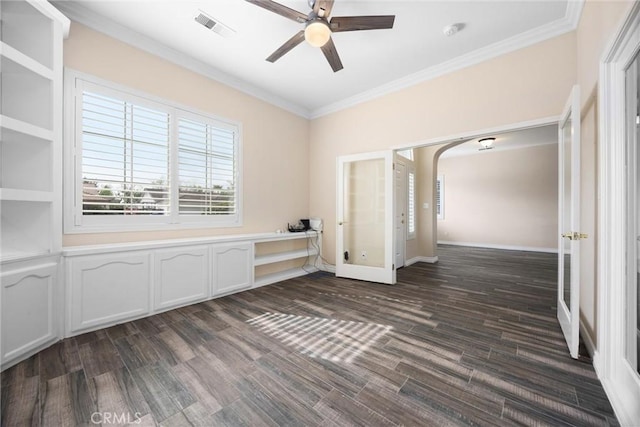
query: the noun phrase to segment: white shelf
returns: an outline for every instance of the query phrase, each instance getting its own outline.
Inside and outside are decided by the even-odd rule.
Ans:
[[[12,63],[20,66],[27,70],[37,74],[52,81],[54,77],[54,71],[28,56],[7,44],[0,41],[0,56],[11,60],[6,63],[10,67]],[[11,71],[11,69],[5,71]]]
[[[286,280],[306,275],[312,272],[318,271],[318,269],[309,265],[304,268],[295,268],[277,272],[256,277],[254,281],[254,288],[259,287]]]
[[[0,114],[0,129],[3,133],[2,138],[3,142],[7,139],[5,135],[7,131],[13,132],[37,139],[42,140],[42,142],[51,142],[53,138],[53,131],[19,120]]]
[[[32,202],[52,202],[54,198],[53,192],[18,189],[8,188],[0,188],[0,201],[9,201]]]
[[[318,250],[315,248],[310,248],[308,249],[304,249],[259,256],[255,256],[254,266],[257,266],[275,263],[290,260],[309,257],[314,256],[318,254]]]
[[[0,82],[2,86],[1,109],[3,115],[41,128],[53,129],[53,90],[54,82],[50,76],[45,77],[20,63],[14,61],[3,55],[0,59],[1,72],[0,77]],[[31,65],[37,65],[34,60]],[[22,58],[26,58],[23,54]]]

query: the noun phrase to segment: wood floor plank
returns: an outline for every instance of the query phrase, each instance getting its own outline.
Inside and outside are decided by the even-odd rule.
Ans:
[[[40,380],[38,376],[31,376],[23,379],[12,384],[3,384],[0,397],[1,401],[0,425],[5,426],[21,426],[38,425],[40,418],[39,395],[40,391]]]
[[[91,425],[91,416],[96,412],[97,408],[89,390],[84,371],[76,371],[68,374],[51,379],[47,381],[43,384],[40,401],[41,402],[40,421],[40,425],[53,427],[87,425]]]
[[[40,370],[41,380],[46,381],[53,378],[83,369],[75,339],[71,338],[56,343],[50,347],[44,350],[40,354]]]
[[[149,407],[144,397],[127,368],[120,368],[94,377],[89,379],[88,387],[97,406],[96,410],[101,414],[109,414],[113,420],[125,420],[132,424],[146,415],[151,413]]]
[[[122,368],[124,364],[116,348],[109,338],[103,338],[97,340],[88,342],[79,346],[79,352],[86,375],[90,378],[112,370]]]

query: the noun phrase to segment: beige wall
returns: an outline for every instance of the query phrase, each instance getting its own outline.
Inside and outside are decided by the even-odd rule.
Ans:
[[[587,0],[585,4],[577,32],[577,81],[581,90],[581,223],[581,231],[588,234],[589,238],[582,241],[581,247],[580,292],[581,322],[591,341],[598,347],[597,338],[597,278],[597,220],[598,199],[597,188],[598,113],[597,87],[599,76],[599,62],[630,7],[633,1],[601,1]]]
[[[336,158],[341,155],[378,150],[459,133],[558,115],[562,110],[566,97],[576,80],[576,46],[575,33],[569,33],[461,70],[312,121],[310,131],[310,196],[310,216],[323,218],[325,222],[324,247],[325,258],[330,262],[335,262],[335,220]]]
[[[438,175],[444,175],[444,219],[437,222],[438,240],[479,245],[549,249],[557,248],[558,214],[558,144],[547,144],[538,146],[500,151],[495,150],[463,156],[441,158],[438,163]]]
[[[65,235],[62,242],[65,246],[214,235],[273,231],[299,219],[308,217],[309,195],[309,121],[210,79],[132,47],[74,22],[64,46],[64,66],[214,115],[241,123],[243,135],[243,199],[244,205],[243,226],[238,228],[218,228],[165,231]]]

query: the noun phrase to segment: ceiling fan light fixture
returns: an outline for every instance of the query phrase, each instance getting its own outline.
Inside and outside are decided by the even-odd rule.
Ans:
[[[321,47],[325,45],[329,40],[331,36],[331,31],[327,23],[322,19],[317,18],[309,22],[306,27],[304,33],[305,39],[311,46],[316,47]]]

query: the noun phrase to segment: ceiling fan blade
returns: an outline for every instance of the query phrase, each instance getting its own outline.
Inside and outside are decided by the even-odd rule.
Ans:
[[[316,15],[326,18],[331,15],[330,14],[333,6],[334,0],[315,0],[313,11]],[[321,10],[324,11],[320,15]]]
[[[305,39],[303,30],[301,30],[270,55],[266,60],[273,63],[274,62],[298,45]]]
[[[330,21],[330,27],[333,32],[355,31],[364,30],[385,29],[389,29],[393,28],[395,17],[394,15],[383,15],[379,16],[361,16],[339,17],[333,17]]]
[[[336,72],[343,69],[343,65],[333,42],[332,38],[329,38],[329,40],[326,44],[321,47],[321,49],[329,63],[334,72]]]
[[[290,19],[302,23],[307,21],[307,15],[271,0],[244,0],[250,3],[263,8],[272,12]]]

